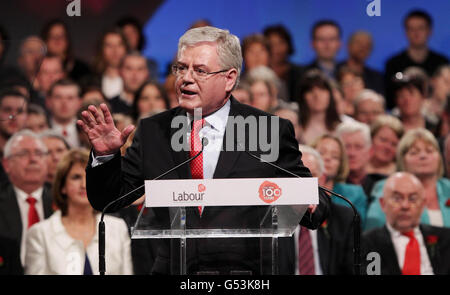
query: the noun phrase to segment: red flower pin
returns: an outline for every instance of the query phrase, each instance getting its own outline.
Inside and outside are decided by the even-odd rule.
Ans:
[[[0,256],[0,267],[2,267],[4,263],[4,260],[2,256]]]
[[[327,219],[325,220],[324,221],[321,225],[322,228],[327,228],[328,227],[328,223]]]
[[[426,240],[427,244],[431,245],[435,245],[438,241],[438,236],[434,235],[430,235],[426,237]]]
[[[447,200],[445,204],[446,207],[450,207],[450,198],[448,199]]]

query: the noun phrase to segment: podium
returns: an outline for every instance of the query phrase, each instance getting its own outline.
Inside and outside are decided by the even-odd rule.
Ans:
[[[232,179],[168,180],[146,181],[146,200],[131,231],[131,239],[172,239],[170,254],[171,274],[185,275],[194,274],[220,274],[220,272],[208,269],[192,273],[189,268],[189,258],[196,260],[196,251],[189,251],[190,239],[201,241],[216,239],[216,245],[227,244],[234,245],[234,239],[253,239],[249,245],[259,244],[259,253],[253,253],[256,247],[248,252],[253,254],[257,265],[250,271],[239,267],[234,270],[229,274],[246,274],[275,275],[279,273],[279,237],[291,237],[294,233],[309,204],[318,204],[318,187],[316,178],[274,178],[270,179]],[[233,187],[236,191],[230,194]],[[177,247],[172,246],[175,242]]]

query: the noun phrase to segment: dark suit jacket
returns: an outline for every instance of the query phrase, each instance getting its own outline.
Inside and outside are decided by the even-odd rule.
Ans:
[[[16,195],[12,183],[8,183],[3,185],[0,189],[0,233],[4,236],[16,241],[20,246],[21,242],[22,234],[23,227],[21,218],[20,211],[17,201]],[[44,186],[43,195],[42,195],[44,210],[44,215],[46,219],[53,213],[52,206],[52,200],[50,192],[50,188],[48,186]]]
[[[102,210],[108,203],[143,183],[144,179],[152,179],[189,158],[189,151],[174,151],[171,147],[171,136],[179,130],[170,126],[174,116],[187,114],[180,108],[175,108],[142,120],[136,131],[133,143],[123,158],[117,157],[93,169],[89,163],[87,169],[87,186],[88,198],[95,209]],[[188,273],[207,271],[215,271],[226,274],[233,270],[241,271],[249,270],[253,273],[259,273],[259,239],[234,239],[188,239],[188,250],[187,257]],[[227,223],[233,226],[242,226],[255,227],[267,210],[263,205],[259,208],[242,206],[232,207],[210,207],[204,208],[201,219],[195,206],[186,208],[188,227],[203,227],[220,228]],[[236,178],[291,177],[290,175],[265,163],[259,161],[242,151],[237,151],[237,144],[234,151],[221,151],[213,178]],[[279,130],[279,156],[276,164],[300,176],[311,177],[310,171],[302,163],[292,124],[286,120],[280,119]],[[327,216],[329,201],[325,195],[321,193],[319,206],[314,214],[306,213],[301,224],[311,228],[317,228]],[[230,116],[244,116],[267,117],[269,114],[240,103],[231,97]],[[171,247],[161,247],[153,269],[154,273],[170,273],[170,258],[175,256],[170,254]],[[191,179],[190,166],[186,165],[166,175],[164,179]],[[153,209],[156,220],[166,226],[170,224],[168,208]],[[128,205],[143,194],[143,189],[115,206],[111,210],[116,210]],[[223,141],[225,146],[227,134],[226,130]],[[271,120],[267,120],[269,134]],[[253,154],[260,155],[263,153],[259,150]],[[180,253],[176,250],[172,253]]]
[[[362,260],[366,265],[363,269],[363,273],[371,261],[366,261],[367,253],[374,252],[378,252],[381,257],[381,275],[402,275],[401,271],[396,253],[388,230],[386,226],[374,229],[373,229],[363,234],[363,248],[364,248]],[[450,229],[421,224],[419,228],[424,238],[427,251],[434,274],[446,275],[450,274]]]
[[[20,259],[20,248],[18,244],[14,241],[8,238],[0,237],[0,275],[19,275],[23,274],[23,270]]]
[[[317,237],[319,257],[321,268],[324,275],[348,275],[353,274],[353,211],[349,208],[337,204],[331,203],[329,215],[325,223],[318,228]],[[294,238],[281,238],[284,245],[281,249],[288,249],[280,253],[280,267],[283,273],[291,274],[295,274],[295,267],[297,259]]]

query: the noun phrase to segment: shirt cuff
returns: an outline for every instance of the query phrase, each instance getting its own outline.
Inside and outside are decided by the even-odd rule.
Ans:
[[[95,156],[94,152],[92,150],[92,159],[91,167],[94,168],[97,166],[101,165],[107,162],[115,157],[115,154],[106,155],[102,156]]]

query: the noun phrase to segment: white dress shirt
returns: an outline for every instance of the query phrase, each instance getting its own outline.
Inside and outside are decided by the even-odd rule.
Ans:
[[[427,209],[428,214],[430,223],[430,225],[441,227],[445,226],[444,225],[442,213],[440,209]]]
[[[87,255],[94,275],[99,274],[98,245],[98,225],[96,231],[89,245],[85,248],[83,242],[72,238],[67,232],[62,222],[61,210],[57,210],[52,216],[30,228],[27,238],[27,247],[25,261],[25,274],[36,275],[79,275],[83,274],[85,263],[85,256]],[[105,233],[105,250],[106,274],[115,275],[120,275],[133,274],[130,240],[126,223],[121,219],[113,216],[105,215],[104,220],[107,229]],[[100,214],[96,214],[96,224],[97,226],[100,219]]]
[[[64,138],[70,146],[72,148],[76,148],[80,146],[80,142],[77,129],[76,124],[77,119],[75,117],[69,124],[65,125],[58,124],[55,120],[51,119],[51,124],[52,128],[51,129]],[[68,135],[64,136],[63,131],[66,130],[67,134]]]
[[[398,262],[400,269],[403,269],[405,254],[407,245],[409,242],[410,238],[402,234],[398,231],[393,228],[388,222],[386,225],[391,237],[392,242],[397,256]],[[413,231],[415,237],[419,244],[420,251],[421,263],[420,273],[423,275],[432,275],[434,274],[428,255],[427,249],[425,245],[424,239],[419,227],[415,227]]]
[[[28,229],[28,213],[30,204],[26,201],[29,195],[36,199],[35,207],[39,217],[40,221],[44,220],[44,213],[42,195],[43,191],[42,187],[38,189],[30,194],[26,193],[20,189],[14,186],[14,189],[16,196],[17,201],[21,216],[22,226],[22,234],[20,252],[21,261],[23,266],[25,260],[26,244],[26,240]]]
[[[323,272],[321,268],[319,252],[318,246],[317,231],[318,230],[312,230],[308,229],[309,232],[311,236],[311,240],[313,249],[314,261],[315,271],[315,275],[323,275]],[[301,274],[299,272],[298,253],[299,255],[299,244],[300,226],[297,226],[297,227],[294,234],[295,244],[295,274],[297,275]]]
[[[110,99],[120,94],[123,90],[123,81],[121,77],[120,76],[114,77],[112,78],[105,75],[102,76],[102,82],[101,80],[102,85],[101,87],[103,93],[107,99]]]

